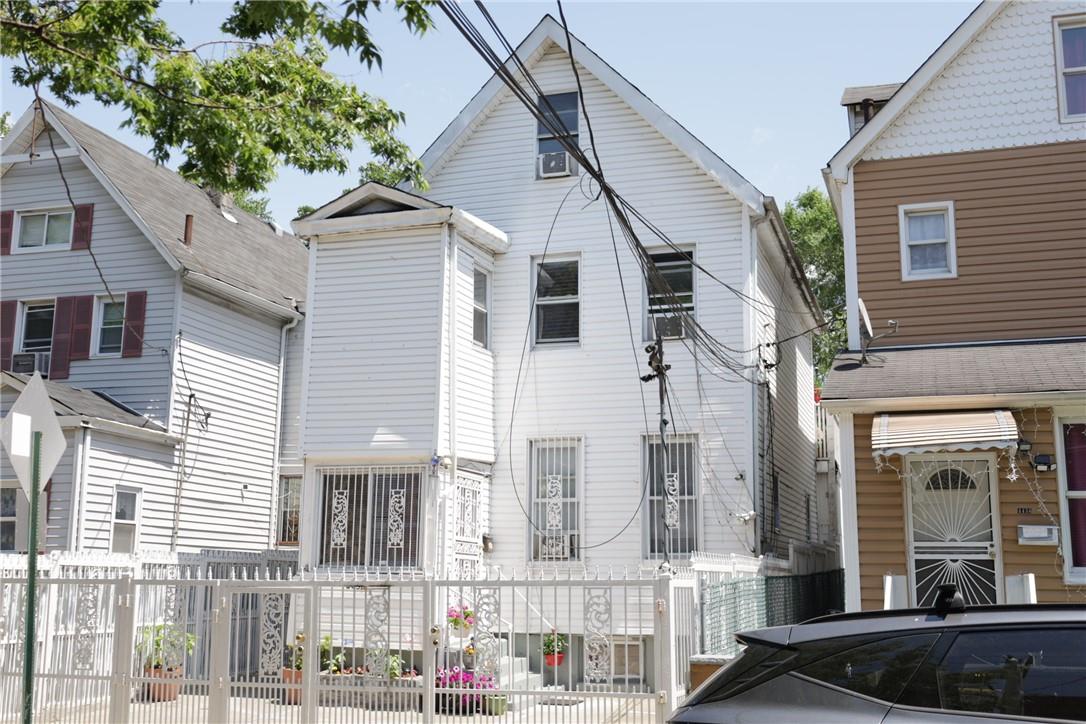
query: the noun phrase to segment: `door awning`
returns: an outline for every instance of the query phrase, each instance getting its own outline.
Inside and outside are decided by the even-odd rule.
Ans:
[[[964,451],[1011,448],[1016,446],[1019,437],[1016,422],[1008,410],[983,410],[979,411],[897,414],[883,414],[875,416],[872,423],[871,442],[874,455],[878,457],[947,451]]]

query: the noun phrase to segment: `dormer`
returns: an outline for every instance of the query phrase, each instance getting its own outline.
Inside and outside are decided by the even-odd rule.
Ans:
[[[840,104],[847,109],[850,137],[854,135],[882,109],[902,84],[898,83],[851,87],[844,89]]]

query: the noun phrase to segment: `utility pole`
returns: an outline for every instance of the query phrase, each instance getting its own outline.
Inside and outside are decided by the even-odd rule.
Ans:
[[[665,529],[664,560],[661,569],[670,569],[673,528],[678,525],[677,490],[669,475],[669,458],[666,434],[669,422],[665,415],[667,400],[667,375],[670,365],[664,363],[664,351],[662,334],[657,326],[655,342],[644,349],[649,356],[648,365],[652,372],[641,377],[642,382],[649,382],[656,378],[658,383],[659,397],[659,429],[661,454],[660,479],[657,481],[664,496],[662,516]]]

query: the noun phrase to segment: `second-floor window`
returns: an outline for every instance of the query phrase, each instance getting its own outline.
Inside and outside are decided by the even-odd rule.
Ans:
[[[654,339],[658,333],[665,338],[679,338],[685,335],[684,313],[692,316],[695,312],[693,253],[668,251],[650,255],[656,271],[649,275],[647,287],[645,339]]]
[[[18,236],[17,249],[63,248],[71,246],[73,222],[73,215],[71,211],[42,211],[40,212],[18,213]]]
[[[104,355],[119,354],[122,350],[124,315],[124,305],[123,297],[115,301],[111,301],[107,298],[98,299],[99,306],[97,314],[97,329],[96,334],[97,354]]]
[[[955,277],[957,275],[954,222],[954,206],[952,201],[924,204],[912,204],[899,206],[899,217],[901,252],[902,279],[906,281]]]
[[[1056,19],[1056,56],[1060,119],[1066,121],[1086,121],[1086,15],[1067,18]]]
[[[579,342],[580,328],[579,262],[576,258],[551,261],[535,260],[535,344]]]
[[[47,302],[28,302],[23,305],[23,313],[21,343],[21,352],[50,351],[52,346],[53,324],[55,304],[52,300]]]
[[[489,332],[490,278],[488,274],[477,266],[474,271],[473,306],[473,338],[475,342],[485,348],[489,348]]]

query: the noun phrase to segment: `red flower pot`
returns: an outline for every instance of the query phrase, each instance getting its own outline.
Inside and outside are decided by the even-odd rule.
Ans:
[[[566,654],[563,651],[562,653],[544,654],[544,659],[547,666],[554,667],[560,666],[563,662]]]
[[[281,672],[282,678],[282,683],[290,685],[300,685],[302,682],[303,670],[284,667]],[[300,704],[301,696],[301,689],[292,687],[284,687],[282,694],[282,704],[295,705]]]

